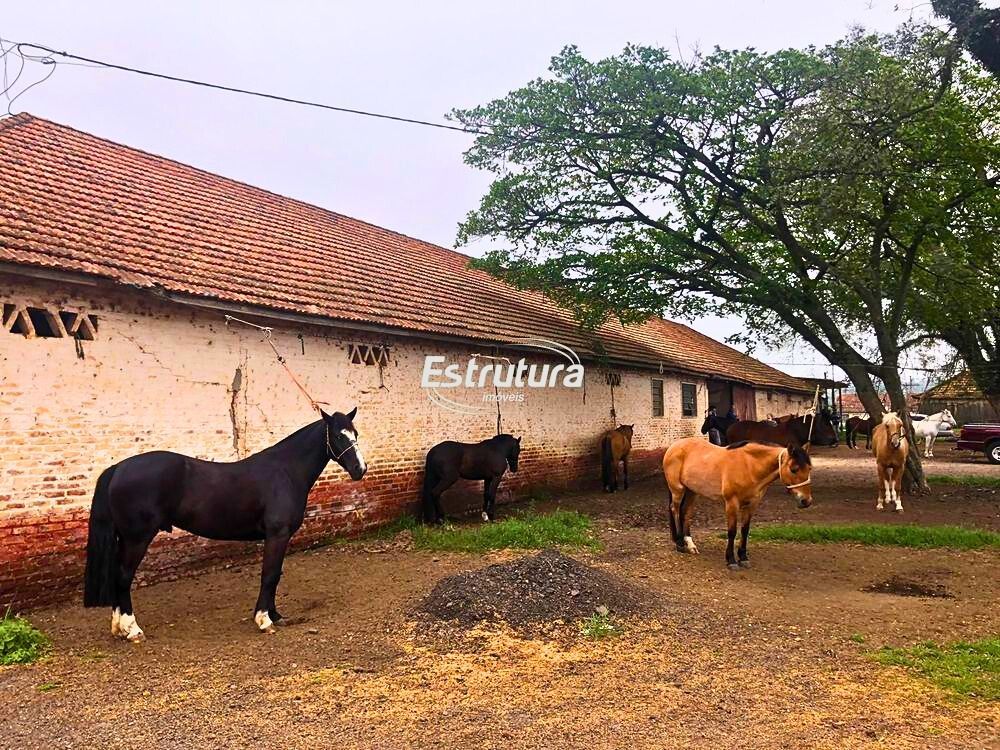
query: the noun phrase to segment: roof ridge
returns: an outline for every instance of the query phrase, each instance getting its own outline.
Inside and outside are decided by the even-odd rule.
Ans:
[[[369,221],[337,212],[331,209],[240,180],[160,154],[127,144],[52,120],[23,112],[0,120],[0,131],[7,123],[18,124],[30,122],[42,123],[92,139],[169,163],[185,170],[190,170],[218,180],[262,193],[313,211],[319,211],[335,218],[369,227],[418,243],[423,246],[471,261],[475,258],[452,248],[448,248]]]

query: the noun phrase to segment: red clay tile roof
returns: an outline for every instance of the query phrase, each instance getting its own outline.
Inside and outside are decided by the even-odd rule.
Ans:
[[[22,113],[0,123],[0,261],[92,275],[126,285],[332,319],[498,343],[533,337],[553,338],[585,355],[593,350],[568,313],[542,295],[516,290],[490,275],[468,268],[469,258],[460,253]],[[609,356],[638,364],[725,378],[784,390],[809,391],[809,385],[678,323],[656,319],[639,326],[604,325],[598,335]]]
[[[979,400],[984,399],[983,392],[977,387],[968,369],[963,371],[931,388],[923,394],[923,398],[929,400]]]

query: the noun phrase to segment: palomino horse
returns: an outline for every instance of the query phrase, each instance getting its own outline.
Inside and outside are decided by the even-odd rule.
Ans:
[[[357,444],[358,433],[353,423],[357,408],[349,413],[321,414],[321,419],[302,428],[276,444],[245,459],[230,463],[216,463],[165,451],[142,453],[109,467],[99,476],[91,509],[85,575],[84,606],[112,606],[111,634],[137,642],[145,635],[135,620],[130,591],[136,571],[156,533],[177,527],[203,537],[220,540],[265,541],[260,588],[253,619],[261,631],[274,632],[273,625],[282,619],[275,606],[275,596],[288,543],[303,521],[308,493],[330,460],[336,461],[357,482],[368,470]]]
[[[934,443],[940,429],[945,428],[950,429],[955,427],[957,422],[949,410],[945,409],[913,424],[918,446],[920,438],[924,438],[925,444],[924,457],[933,457],[933,449]]]
[[[768,487],[780,478],[786,489],[798,499],[801,508],[811,506],[811,461],[806,447],[790,442],[786,447],[745,442],[731,444],[725,448],[712,445],[700,438],[686,438],[673,443],[663,457],[663,471],[671,496],[669,519],[671,533],[678,550],[696,555],[698,551],[692,540],[689,520],[695,494],[724,502],[728,526],[726,561],[729,568],[749,567],[747,543],[751,519]],[[742,522],[738,561],[733,550],[738,519]]]
[[[885,501],[893,505],[896,512],[903,512],[901,499],[902,479],[909,450],[909,443],[903,422],[894,411],[884,415],[880,424],[874,428],[872,438],[878,471],[878,495],[876,509],[883,510]]]
[[[446,520],[440,501],[441,494],[455,483],[459,478],[484,481],[484,501],[482,515],[483,521],[491,521],[494,517],[496,493],[503,475],[509,467],[511,472],[517,473],[521,439],[508,434],[501,434],[476,444],[447,441],[434,446],[427,454],[422,494],[422,515],[425,522],[442,523]]]
[[[854,416],[846,420],[846,441],[849,448],[856,449],[856,435],[861,434],[866,437],[866,449],[871,449],[871,440],[872,430],[878,422],[871,418],[865,418]]]
[[[726,438],[729,443],[748,441],[782,444],[792,443],[801,446],[807,443],[825,446],[836,446],[839,442],[837,432],[827,417],[821,413],[817,419],[809,414],[801,416],[789,415],[777,418],[777,425],[765,422],[745,420],[737,422],[727,429]],[[815,427],[811,424],[815,418]]]
[[[622,425],[615,429],[605,432],[600,440],[602,475],[602,479],[604,491],[613,493],[617,491],[618,485],[617,465],[621,461],[623,473],[623,488],[628,491],[628,458],[631,448],[634,431],[634,425]]]

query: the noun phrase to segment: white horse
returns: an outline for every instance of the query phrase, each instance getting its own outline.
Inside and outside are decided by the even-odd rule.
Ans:
[[[933,457],[933,445],[940,429],[944,427],[951,429],[955,427],[957,423],[950,410],[946,409],[929,416],[925,419],[918,422],[912,422],[918,445],[920,438],[924,438],[925,444],[924,457]]]

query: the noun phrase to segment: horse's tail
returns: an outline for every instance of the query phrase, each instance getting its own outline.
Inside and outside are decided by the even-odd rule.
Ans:
[[[609,488],[612,484],[612,478],[615,470],[614,465],[612,439],[611,434],[605,434],[602,439],[601,444],[601,456],[602,478],[603,488]]]
[[[116,466],[112,465],[101,474],[97,482],[90,513],[84,584],[84,607],[113,606],[117,604],[118,547],[120,542],[111,517],[109,488]]]
[[[422,487],[420,508],[418,510],[418,521],[424,521],[428,520],[428,513],[432,501],[431,490],[435,483],[434,479],[430,453],[429,452],[425,462],[425,470]]]

